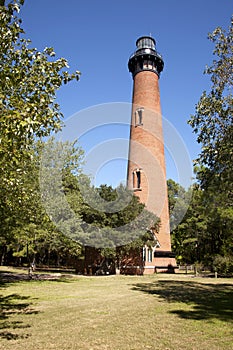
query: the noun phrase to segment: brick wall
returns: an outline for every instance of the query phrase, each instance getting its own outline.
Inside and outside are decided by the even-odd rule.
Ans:
[[[141,172],[141,184],[140,188],[135,190],[135,194],[139,197],[141,202],[146,204],[147,209],[156,214],[161,220],[161,226],[157,237],[160,243],[160,250],[171,250],[168,205],[168,201],[166,179],[166,173],[164,151],[164,144],[162,126],[162,120],[160,102],[160,96],[158,78],[157,74],[151,71],[141,71],[135,75],[134,80],[132,115],[132,122],[130,136],[129,157],[127,182],[130,189],[134,189],[133,182],[133,172],[138,168]],[[144,108],[142,120],[142,125],[135,125],[135,112],[140,108]]]

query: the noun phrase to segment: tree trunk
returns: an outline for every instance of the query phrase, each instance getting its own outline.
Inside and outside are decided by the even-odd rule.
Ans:
[[[3,266],[5,261],[6,249],[4,245],[2,254],[1,259],[0,266]]]

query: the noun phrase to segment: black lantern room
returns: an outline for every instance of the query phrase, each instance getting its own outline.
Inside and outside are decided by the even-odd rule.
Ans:
[[[141,71],[146,71],[144,70],[152,71],[158,75],[158,77],[163,69],[164,65],[164,63],[162,57],[156,50],[156,44],[155,39],[149,36],[145,36],[138,38],[136,42],[137,49],[129,59],[128,66],[130,72],[132,73],[133,77],[138,73]]]

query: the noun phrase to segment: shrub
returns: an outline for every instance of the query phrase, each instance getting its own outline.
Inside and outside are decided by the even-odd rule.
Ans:
[[[215,271],[220,274],[225,276],[226,275],[233,275],[233,257],[231,256],[226,256],[216,255],[216,256],[213,261],[213,265],[214,271]]]

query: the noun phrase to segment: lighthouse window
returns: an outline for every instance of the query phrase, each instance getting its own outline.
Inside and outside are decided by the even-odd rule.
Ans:
[[[135,188],[136,182],[136,175],[134,170],[133,175],[133,188]]]
[[[143,64],[143,68],[145,69],[148,68],[148,61],[146,60]]]
[[[141,190],[141,170],[139,169],[135,169],[137,170],[133,171],[133,189],[136,190]]]
[[[139,126],[143,125],[143,115],[144,109],[142,108],[140,108],[136,110],[135,113],[135,126]]]
[[[150,59],[150,61],[148,61],[148,67],[149,69],[153,69],[153,63]]]
[[[135,186],[139,189],[141,186],[141,171],[139,170],[137,170],[136,173],[137,184],[136,185],[138,186]]]

